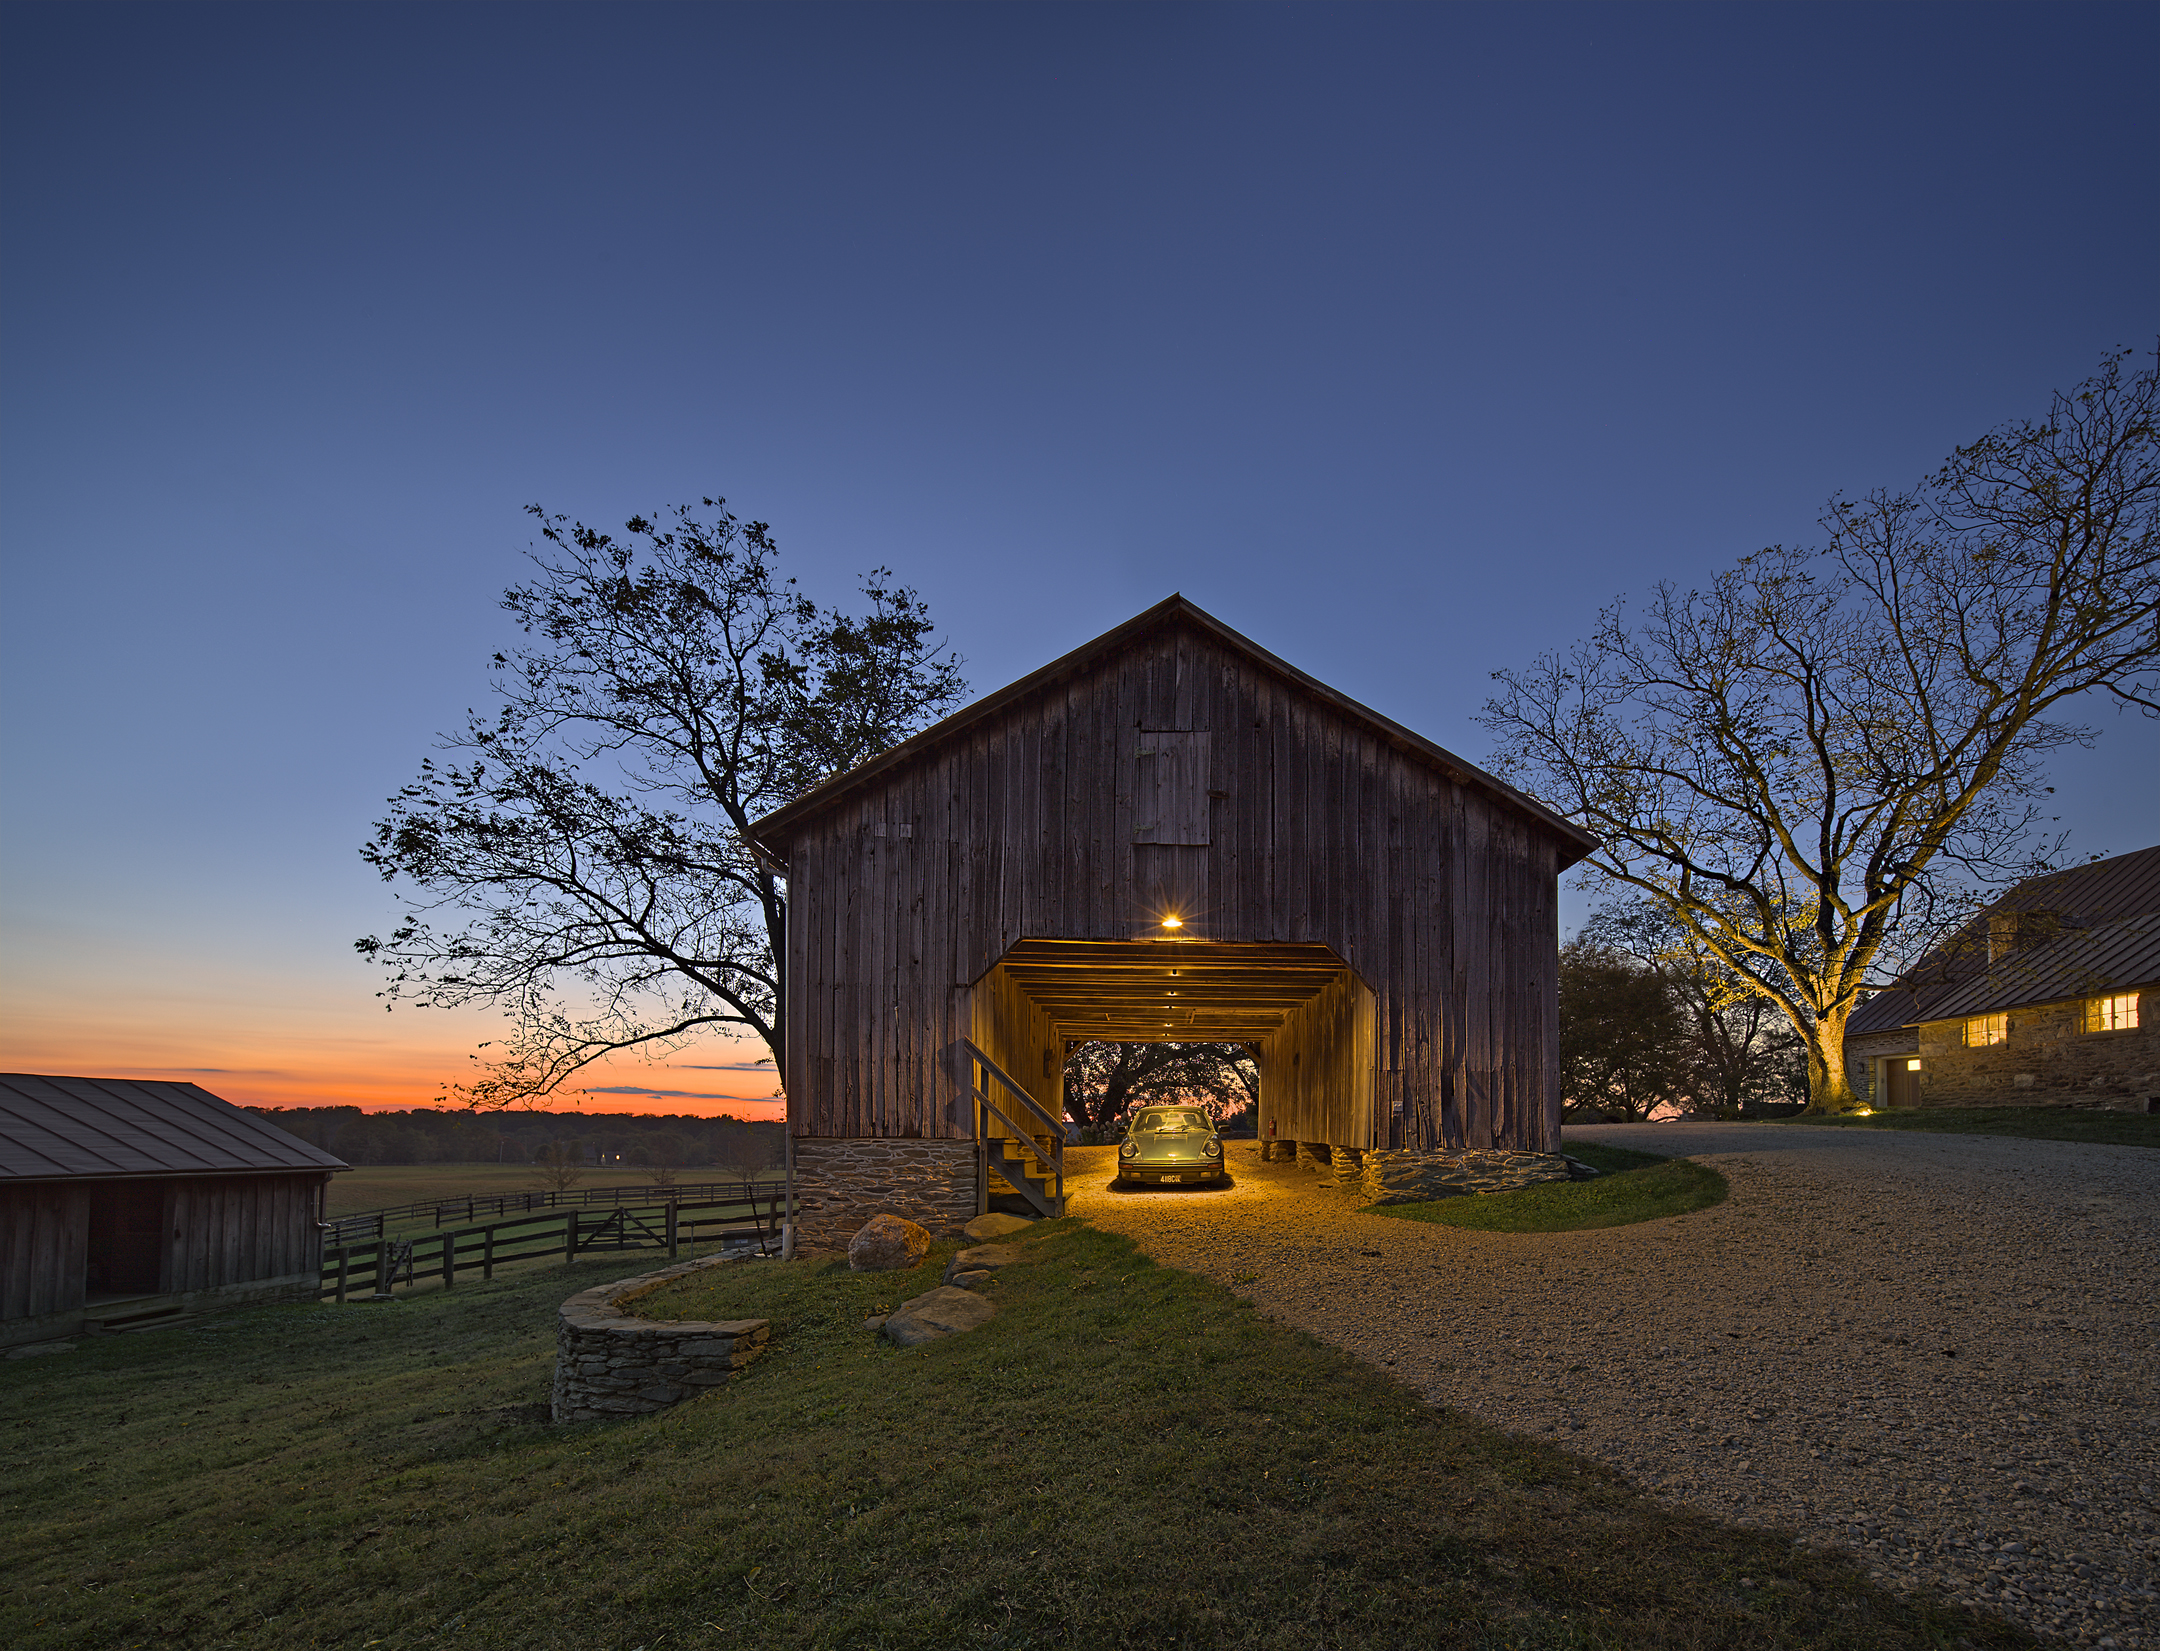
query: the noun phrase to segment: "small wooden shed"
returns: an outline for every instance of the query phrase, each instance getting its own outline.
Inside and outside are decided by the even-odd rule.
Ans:
[[[346,1164],[192,1083],[0,1074],[0,1346],[100,1329],[144,1326],[213,1304],[312,1295],[320,1284],[323,1189]]]
[[[1306,675],[1177,595],[756,823],[754,840],[788,874],[784,1083],[808,1240],[830,1241],[879,1208],[942,1223],[1012,1186],[1052,1209],[1064,1055],[1078,1041],[1245,1041],[1260,1051],[1263,1137],[1356,1151],[1558,1150],[1557,877],[1596,845],[1580,830],[1493,776]]]

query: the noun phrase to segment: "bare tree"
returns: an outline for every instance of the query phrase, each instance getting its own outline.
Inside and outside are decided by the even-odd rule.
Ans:
[[[533,1156],[536,1177],[542,1187],[557,1192],[566,1191],[583,1179],[586,1172],[582,1149],[573,1142],[550,1141]]]
[[[426,1005],[486,1004],[506,1011],[513,1029],[459,1096],[493,1106],[547,1095],[592,1062],[622,1050],[661,1053],[713,1032],[756,1035],[783,1071],[781,949],[786,909],[784,878],[748,844],[749,822],[820,781],[887,748],[955,704],[964,691],[957,660],[933,641],[926,606],[881,568],[865,578],[866,616],[818,608],[780,575],[769,530],[705,499],[706,517],[685,506],[666,527],[633,517],[622,541],[530,506],[542,536],[530,553],[537,574],[502,598],[532,643],[495,656],[500,704],[439,743],[452,757],[397,793],[362,854],[405,897],[410,913],[387,938],[365,937],[356,947],[392,972],[383,997]]]
[[[1792,1101],[1796,1085],[1805,1094],[1804,1046],[1773,1002],[1750,988],[1662,904],[1646,896],[1609,903],[1591,914],[1577,938],[1612,956],[1626,958],[1657,977],[1687,1025],[1681,1080],[1696,1105],[1726,1116],[1742,1115],[1752,1103]]]
[[[2045,866],[2032,838],[2045,793],[2040,758],[2094,735],[2066,717],[2078,696],[2099,692],[2150,714],[2160,710],[2160,462],[2154,370],[2128,371],[2125,351],[2038,420],[2009,423],[1961,450],[1915,491],[1831,501],[1823,550],[1774,547],[1744,559],[1702,591],[1659,585],[1639,622],[1615,602],[1587,642],[1509,673],[1484,715],[1502,772],[1600,837],[1604,848],[1586,864],[1595,877],[1651,895],[1749,990],[1777,1006],[1806,1045],[1811,1109],[1834,1110],[1854,1104],[1842,1054],[1845,1025],[1863,990],[1968,913],[1977,893]]]
[[[1257,1063],[1248,1045],[1224,1043],[1119,1043],[1087,1042],[1077,1045],[1068,1056],[1063,1076],[1066,1114],[1097,1136],[1119,1127],[1134,1106],[1160,1102],[1186,1102],[1204,1106],[1217,1121],[1257,1104],[1260,1080]]]

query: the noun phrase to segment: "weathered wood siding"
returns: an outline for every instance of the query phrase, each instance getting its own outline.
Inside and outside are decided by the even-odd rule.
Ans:
[[[1360,1146],[1386,1143],[1385,1135],[1375,1142],[1374,1099],[1381,1089],[1377,1065],[1376,998],[1370,989],[1346,971],[1333,987],[1288,1015],[1281,1030],[1262,1044],[1260,1129],[1263,1137]]]
[[[1176,903],[1189,938],[1327,945],[1371,992],[1371,1091],[1354,1145],[1557,1147],[1558,1097],[1555,1013],[1558,840],[1548,828],[1481,789],[1457,781],[1216,639],[1181,626],[1156,632],[977,725],[791,826],[787,1085],[794,1132],[809,1136],[956,1136],[968,1134],[958,1039],[1011,1018],[1012,1005],[977,1006],[975,989],[1009,946],[1024,938],[1159,939],[1165,903]]]
[[[0,1186],[0,1320],[24,1318],[81,1307],[85,1293],[89,1200],[86,1188],[63,1182]]]
[[[289,1275],[320,1268],[321,1238],[316,1223],[316,1193],[324,1178],[320,1174],[178,1177],[168,1183],[169,1236],[161,1288],[168,1293],[181,1293]]]
[[[967,995],[972,1020],[971,1039],[1054,1118],[1062,1116],[1063,1050],[1048,1016],[1000,970],[994,970]],[[950,1086],[955,1099],[950,1109],[961,1134],[972,1133],[966,1090],[958,1084]],[[1020,1125],[1022,1134],[1039,1134],[994,1087],[990,1097]],[[985,1133],[993,1136],[1008,1133],[993,1117]]]

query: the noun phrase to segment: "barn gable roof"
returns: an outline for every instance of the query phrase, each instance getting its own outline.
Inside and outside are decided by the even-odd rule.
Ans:
[[[1855,1011],[1847,1024],[1848,1037],[2097,994],[2160,981],[2160,846],[2156,846],[2026,880],[1981,912],[1949,942]],[[1991,917],[2044,913],[2050,921],[2041,938],[1991,962],[1988,944]]]
[[[192,1083],[0,1073],[0,1182],[102,1177],[347,1169],[345,1163]]]
[[[1478,789],[1539,823],[1560,838],[1559,866],[1569,867],[1596,849],[1597,839],[1503,781],[1292,666],[1178,594],[1169,598],[1025,677],[972,703],[882,754],[824,782],[791,803],[753,823],[752,836],[769,851],[780,852],[793,827],[828,810],[859,789],[911,763],[937,747],[1061,681],[1083,671],[1144,636],[1182,623],[1371,732],[1401,754],[1435,769],[1457,783]]]

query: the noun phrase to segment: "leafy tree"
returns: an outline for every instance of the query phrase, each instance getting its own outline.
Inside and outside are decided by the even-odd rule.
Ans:
[[[926,605],[881,568],[864,579],[865,615],[819,608],[780,574],[770,530],[705,499],[705,516],[685,506],[665,525],[632,517],[621,540],[530,506],[539,527],[531,580],[508,588],[502,602],[531,642],[494,656],[499,702],[491,716],[475,713],[392,801],[362,854],[409,907],[392,934],[355,945],[391,972],[385,998],[439,1006],[485,1004],[505,1011],[512,1030],[458,1095],[471,1104],[500,1105],[548,1094],[592,1062],[626,1049],[659,1054],[710,1032],[754,1034],[784,1071],[781,948],[786,909],[785,875],[749,846],[750,821],[914,732],[955,704],[964,691],[958,661],[934,641]]]
[[[1728,1117],[1744,1114],[1750,1105],[1805,1097],[1805,1052],[1799,1038],[1769,1000],[1753,991],[1666,908],[1646,897],[1608,904],[1593,913],[1579,936],[1587,945],[1627,959],[1657,976],[1682,1014],[1688,1045],[1683,1065],[1685,1082],[1697,1106]]]
[[[1134,1106],[1177,1101],[1203,1106],[1219,1121],[1258,1104],[1259,1080],[1258,1065],[1249,1046],[1225,1043],[1120,1043],[1086,1042],[1074,1046],[1063,1069],[1066,1113],[1097,1139],[1121,1127]]]
[[[1601,838],[1592,878],[1649,895],[1744,987],[1780,1010],[1805,1047],[1812,1110],[1854,1105],[1842,1049],[1847,1020],[1862,996],[1967,914],[1983,891],[2043,868],[2055,845],[2033,846],[2045,794],[2040,758],[2094,734],[2067,717],[2077,696],[2096,693],[2160,714],[2160,427],[2154,370],[2126,371],[2127,352],[2052,405],[2045,418],[2009,423],[1962,449],[1914,491],[1830,501],[1824,549],[1773,547],[1747,557],[1699,591],[1657,586],[1639,622],[1616,602],[1587,641],[1519,672],[1495,673],[1502,689],[1484,710],[1500,771]]]
[[[1579,1118],[1644,1121],[1660,1106],[1688,1099],[1688,1033],[1673,995],[1657,972],[1614,951],[1578,936],[1561,949],[1559,964],[1559,1043],[1563,1114]]]

